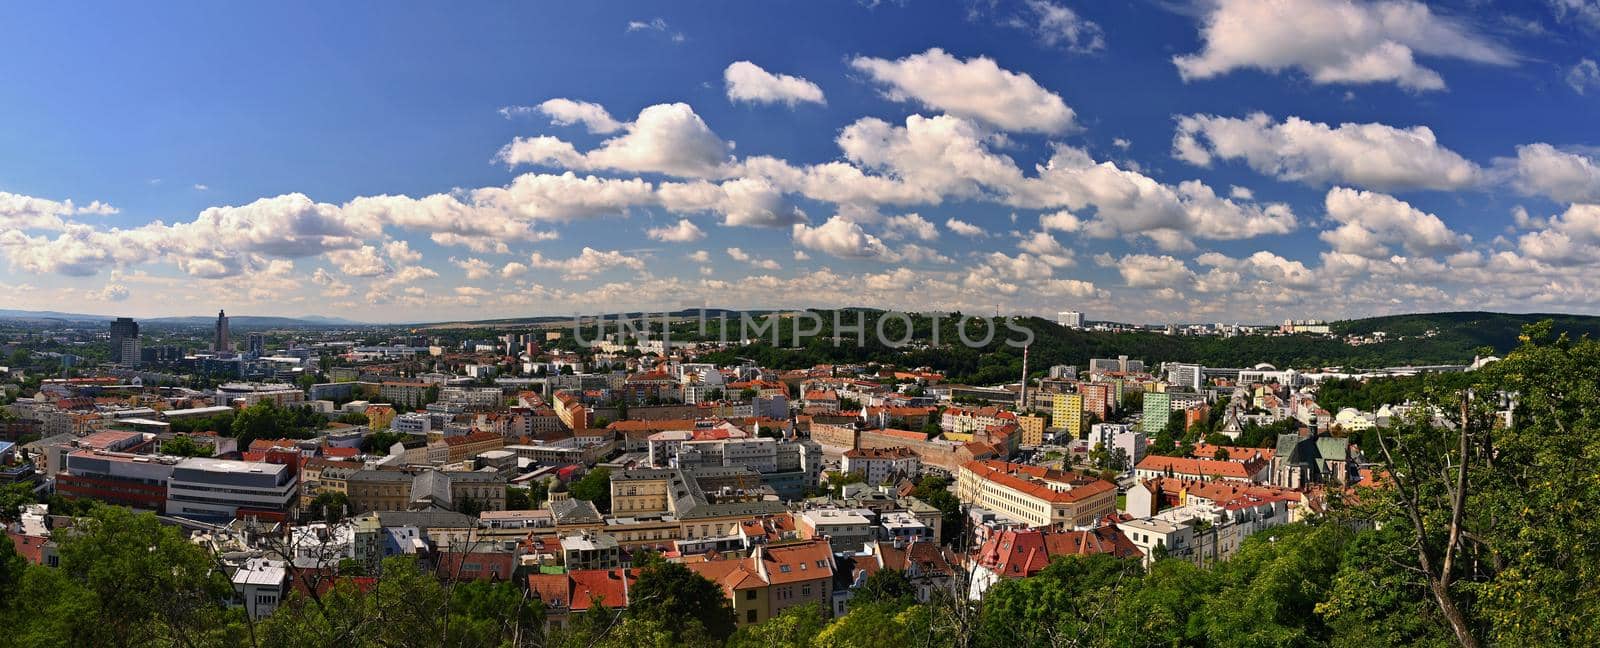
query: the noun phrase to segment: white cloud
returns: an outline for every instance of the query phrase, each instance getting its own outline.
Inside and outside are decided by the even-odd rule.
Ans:
[[[125,301],[130,295],[130,291],[127,286],[119,284],[106,284],[101,290],[91,293],[90,298],[100,301],[115,302]]]
[[[726,95],[731,102],[763,103],[783,103],[792,108],[801,103],[826,104],[824,94],[819,86],[801,77],[771,73],[749,61],[738,61],[729,65],[724,72]]]
[[[708,263],[710,260],[709,252],[703,250],[699,250],[685,256],[691,260],[700,263]]]
[[[422,255],[418,252],[411,250],[409,242],[404,240],[396,240],[388,242],[384,246],[384,251],[386,256],[391,260],[398,264],[405,265],[411,265],[421,261]]]
[[[1446,84],[1436,71],[1417,63],[1417,56],[1454,59],[1506,67],[1517,63],[1517,56],[1500,44],[1476,32],[1463,21],[1434,14],[1426,5],[1408,0],[1394,0],[1368,3],[1346,0],[1212,0],[1202,18],[1201,38],[1206,42],[1200,53],[1173,57],[1184,80],[1206,79],[1247,67],[1275,73],[1296,68],[1318,84],[1357,84],[1391,82],[1414,91],[1441,90]]]
[[[1040,215],[1040,227],[1046,231],[1058,231],[1071,233],[1079,231],[1083,225],[1081,220],[1067,210],[1061,210],[1056,212]]]
[[[1459,251],[1471,239],[1453,231],[1437,216],[1422,211],[1389,195],[1338,187],[1329,190],[1325,200],[1328,217],[1341,224],[1336,228],[1322,232],[1319,237],[1336,251],[1378,260],[1391,256],[1390,244],[1399,243],[1408,254],[1423,256],[1435,256]]]
[[[701,240],[706,236],[703,230],[687,219],[680,219],[675,225],[651,228],[645,232],[650,239],[666,242],[686,243]]]
[[[937,239],[939,235],[936,225],[915,213],[887,217],[884,223],[884,238],[891,239],[911,238],[929,241]]]
[[[794,251],[793,257],[795,261],[808,261],[811,257],[806,253],[802,250],[797,250]]]
[[[600,251],[587,246],[582,249],[577,257],[566,259],[550,259],[537,252],[531,253],[529,265],[536,268],[561,270],[566,280],[581,280],[615,268],[625,268],[641,272],[646,267],[642,259],[628,256],[620,251]]]
[[[555,98],[542,102],[536,109],[550,118],[552,123],[559,126],[582,125],[591,133],[607,134],[622,130],[625,125],[612,117],[604,107],[596,103],[580,101],[563,98]],[[503,114],[508,109],[501,109]]]
[[[1008,26],[1029,30],[1046,46],[1080,53],[1095,52],[1105,48],[1104,32],[1097,23],[1083,18],[1066,6],[1047,0],[1027,0],[1024,12],[1005,21]]]
[[[502,278],[512,278],[520,276],[524,274],[528,271],[528,265],[519,262],[513,261],[505,264],[500,270],[500,274]]]
[[[893,257],[887,247],[878,237],[868,234],[857,223],[835,216],[819,226],[811,227],[804,224],[795,224],[792,229],[792,235],[796,244],[809,249],[823,252],[836,257],[851,259],[881,259]]]
[[[1584,23],[1591,28],[1600,29],[1600,0],[1546,0],[1560,21],[1574,20]]]
[[[769,259],[760,259],[749,254],[738,247],[731,247],[726,249],[727,255],[736,261],[749,264],[755,267],[768,270],[778,270],[782,268],[776,261]]]
[[[600,146],[585,153],[579,153],[572,144],[550,136],[518,137],[498,152],[496,159],[512,166],[524,164],[554,166],[577,170],[609,170],[638,173],[658,173],[682,177],[705,177],[718,175],[734,145],[724,141],[713,132],[687,103],[651,105],[642,110],[634,121],[625,125],[625,133],[602,142]]]
[[[1174,143],[1174,155],[1195,165],[1209,166],[1214,158],[1245,161],[1253,170],[1282,179],[1310,184],[1347,183],[1375,189],[1459,189],[1477,184],[1482,178],[1481,168],[1438,143],[1432,130],[1422,125],[1404,129],[1377,123],[1330,125],[1291,117],[1279,124],[1263,113],[1255,113],[1243,119],[1196,114],[1179,118]]]
[[[1565,266],[1574,265],[1594,265],[1600,262],[1600,205],[1588,204],[1575,204],[1570,206],[1561,214],[1550,218],[1545,229],[1523,234],[1517,241],[1518,250],[1526,256],[1539,261]]]
[[[660,205],[673,212],[713,212],[723,216],[723,224],[733,226],[785,227],[805,219],[804,214],[785,199],[783,190],[768,179],[757,177],[740,177],[719,184],[703,181],[684,183],[662,182],[658,189],[657,196]]]
[[[1522,193],[1542,195],[1559,202],[1600,203],[1600,164],[1592,157],[1574,152],[1562,151],[1547,143],[1535,143],[1517,147],[1517,157],[1513,160],[1497,160],[1500,166],[1509,166],[1512,184]]]
[[[953,218],[949,218],[944,225],[953,232],[961,236],[972,238],[987,237],[987,232],[978,226],[964,221]]]
[[[681,32],[672,30],[669,24],[663,18],[658,17],[648,20],[633,20],[626,23],[626,32],[630,33],[637,32],[653,32],[663,35],[675,44],[680,44],[686,41],[686,36]]]
[[[1193,279],[1193,273],[1182,260],[1171,256],[1155,256],[1143,254],[1131,254],[1123,257],[1116,262],[1116,268],[1127,286],[1139,288],[1167,288],[1187,286]]]
[[[330,251],[327,255],[330,261],[339,267],[340,271],[347,275],[359,277],[372,277],[382,275],[390,271],[390,267],[380,256],[376,247],[365,245],[355,249]]]
[[[1296,217],[1286,205],[1243,203],[1218,197],[1209,187],[1197,181],[1187,181],[1173,188],[1137,172],[1118,168],[1113,162],[1095,162],[1085,150],[1060,145],[1036,178],[1019,184],[1010,200],[1014,205],[1039,208],[1066,207],[1072,211],[1094,207],[1094,217],[1078,226],[1086,235],[1101,238],[1130,235],[1145,235],[1166,250],[1190,249],[1189,236],[1226,240],[1285,233],[1296,228]],[[1071,227],[1073,221],[1061,219],[1062,227]]]
[[[1033,254],[1053,267],[1064,267],[1074,265],[1073,252],[1065,248],[1051,235],[1046,231],[1036,231],[1023,235],[1017,247],[1021,250]]]
[[[1057,95],[1039,85],[1031,76],[1002,69],[994,60],[983,56],[962,60],[936,48],[893,61],[867,57],[856,57],[850,65],[881,86],[885,97],[893,101],[915,101],[927,107],[961,117],[982,121],[1008,131],[1062,133],[1074,128],[1074,111]]]
[[[1570,68],[1566,76],[1566,81],[1571,88],[1580,95],[1585,94],[1589,88],[1600,88],[1600,66],[1595,60],[1586,58],[1581,60]]]
[[[463,259],[451,258],[449,261],[463,270],[466,279],[471,280],[479,280],[487,278],[492,274],[492,266],[487,262],[483,260],[475,258],[467,258]]]

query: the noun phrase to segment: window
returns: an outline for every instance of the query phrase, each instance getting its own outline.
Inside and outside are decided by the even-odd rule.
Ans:
[[[786,564],[782,564],[780,567],[780,573],[790,573],[791,569],[790,565]]]
[[[747,590],[745,593],[745,600],[755,600],[758,593],[754,590]]]
[[[752,623],[756,622],[757,618],[757,612],[754,608],[746,611],[746,623]]]

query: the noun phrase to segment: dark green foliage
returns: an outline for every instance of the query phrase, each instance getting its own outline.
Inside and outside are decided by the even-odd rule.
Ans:
[[[212,446],[199,444],[190,437],[186,436],[177,436],[163,443],[161,449],[163,454],[185,457],[210,457],[213,453]]]
[[[735,627],[732,606],[721,587],[678,563],[668,562],[650,553],[638,561],[638,579],[630,590],[627,614],[630,620],[640,620],[658,623],[667,628],[674,642],[694,633],[686,631],[685,627],[698,626],[696,630],[717,641],[724,641],[733,634]]]
[[[864,583],[856,589],[851,599],[852,605],[857,605],[884,602],[898,602],[908,605],[915,602],[916,589],[903,571],[892,569],[881,569],[868,577]]]
[[[326,423],[326,419],[308,406],[281,407],[269,400],[263,400],[238,412],[233,418],[230,429],[231,435],[237,439],[241,450],[248,447],[251,442],[257,439],[274,439],[281,438],[304,439],[315,436],[315,431]]]
[[[571,484],[571,496],[577,499],[590,501],[603,513],[610,511],[610,470],[601,466],[591,470],[582,477]]]

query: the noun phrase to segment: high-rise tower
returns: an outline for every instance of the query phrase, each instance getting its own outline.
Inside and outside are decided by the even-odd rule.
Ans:
[[[229,321],[224,311],[220,310],[215,325],[214,350],[219,354],[233,351],[229,330]]]
[[[116,364],[130,366],[139,364],[141,357],[141,348],[138,325],[132,318],[116,318],[110,325],[110,357]]]

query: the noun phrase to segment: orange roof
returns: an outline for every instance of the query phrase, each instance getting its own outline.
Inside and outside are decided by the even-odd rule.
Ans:
[[[591,601],[597,597],[605,607],[627,607],[627,591],[637,579],[636,571],[631,569],[612,569],[608,570],[578,570],[568,573],[572,586],[570,596],[572,610],[588,610],[591,606]]]
[[[928,436],[925,432],[895,429],[883,429],[873,431],[877,433],[904,439],[918,441],[926,441]]]
[[[1114,490],[1116,486],[1109,482],[1077,473],[1050,469],[1039,466],[1012,463],[996,460],[977,460],[963,464],[962,469],[975,473],[981,478],[1036,498],[1056,503],[1073,503]],[[1069,486],[1067,490],[1057,490],[1047,485],[1047,482]]]
[[[1254,457],[1259,453],[1261,459],[1269,461],[1275,456],[1275,448],[1256,448],[1237,446],[1224,446],[1201,443],[1195,445],[1189,457],[1201,459],[1212,459],[1219,448],[1227,451],[1230,461],[1242,461]]]
[[[1138,463],[1136,469],[1183,475],[1208,476],[1248,479],[1259,471],[1265,462],[1253,460],[1244,462],[1224,461],[1155,455],[1150,455]]]
[[[809,542],[768,547],[761,552],[761,560],[769,582],[774,585],[826,578],[831,580],[833,571],[832,553],[827,540],[815,540]]]

